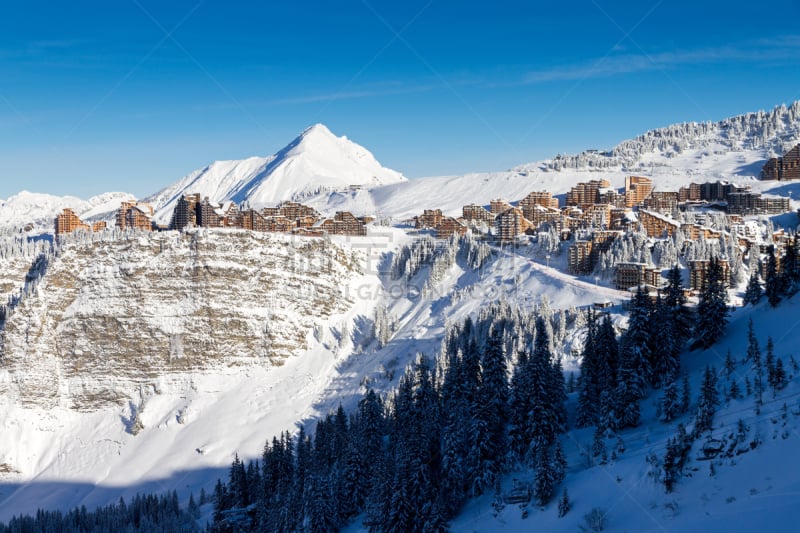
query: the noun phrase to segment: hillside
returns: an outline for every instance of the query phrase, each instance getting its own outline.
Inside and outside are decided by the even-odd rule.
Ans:
[[[773,309],[763,300],[758,306],[736,310],[723,340],[707,351],[686,353],[682,359],[683,368],[688,372],[693,393],[689,414],[667,423],[658,420],[657,407],[664,391],[653,391],[642,403],[643,420],[640,427],[620,432],[625,450],[603,464],[599,457],[591,457],[592,429],[571,430],[562,438],[568,454],[569,468],[565,485],[573,507],[564,518],[558,518],[555,500],[545,507],[530,505],[527,519],[516,505],[508,505],[498,513],[493,507],[491,495],[474,501],[452,525],[453,530],[484,531],[528,531],[532,526],[549,531],[576,531],[587,525],[584,516],[594,508],[602,509],[609,531],[749,531],[759,529],[775,531],[792,529],[800,514],[794,502],[800,483],[796,474],[800,469],[800,459],[795,452],[800,441],[800,372],[795,362],[798,331],[795,321],[800,305],[800,296],[796,296]],[[710,435],[729,444],[737,438],[740,419],[746,427],[745,436],[731,456],[721,455],[712,460],[704,460],[702,449],[706,434],[693,445],[684,474],[677,482],[673,492],[667,493],[656,469],[646,461],[648,455],[664,456],[667,439],[675,436],[678,423],[691,430],[704,369],[708,365],[717,369],[720,403]],[[767,338],[773,338],[775,359],[782,359],[787,369],[789,385],[781,390],[764,392],[763,407],[754,406],[754,395],[746,393],[747,384],[756,380],[752,362],[746,360],[748,323],[751,319],[763,353]],[[728,393],[733,382],[743,391],[744,398],[730,399]],[[736,366],[729,375],[724,368],[725,355],[731,353]],[[619,445],[615,437],[604,441],[609,453]],[[530,476],[531,472],[515,472],[508,478]]]
[[[554,232],[518,247],[498,246],[470,238],[440,242],[391,226],[369,225],[367,237],[308,238],[230,230],[122,234],[116,231],[66,237],[63,241],[0,239],[0,299],[9,302],[10,314],[2,321],[0,396],[0,520],[41,507],[98,506],[144,491],[177,490],[182,503],[226,474],[233,458],[258,459],[268,438],[315,422],[338,407],[353,408],[368,387],[389,394],[418,353],[438,355],[448,328],[497,304],[525,316],[538,313],[551,319],[554,347],[567,374],[578,372],[585,327],[580,309],[605,300],[618,332],[626,327],[625,293],[604,286],[606,279],[566,275],[566,249]],[[431,207],[456,215],[466,203],[486,204],[496,196],[517,201],[533,190],[548,190],[559,196],[580,180],[604,178],[619,188],[630,173],[652,176],[660,191],[699,181],[726,179],[748,184],[755,190],[791,196],[800,192],[800,184],[757,181],[763,159],[798,140],[800,102],[768,113],[754,113],[711,124],[689,124],[655,130],[611,150],[517,167],[511,171],[409,180],[379,165],[368,151],[317,124],[272,157],[212,163],[148,198],[158,207],[158,221],[167,222],[179,195],[197,192],[214,200],[233,199],[256,207],[295,198],[327,212],[345,209],[400,221]],[[721,407],[717,417],[720,433],[744,415],[763,445],[731,461],[719,461],[714,477],[701,468],[681,478],[676,492],[666,496],[643,457],[661,453],[677,422],[691,423],[690,414],[665,425],[656,417],[657,391],[644,400],[642,425],[622,432],[626,451],[604,466],[593,463],[583,451],[592,440],[591,430],[571,430],[562,437],[570,466],[567,483],[575,509],[563,519],[556,518],[555,501],[541,510],[531,504],[525,519],[516,505],[495,509],[490,495],[471,501],[451,525],[458,530],[526,529],[533,525],[555,530],[575,530],[592,506],[606,509],[611,530],[692,530],[698,516],[713,515],[715,529],[734,528],[738,513],[768,509],[776,527],[795,515],[783,495],[797,489],[793,476],[780,474],[771,455],[796,445],[797,416],[781,418],[783,400],[793,409],[800,386],[794,369],[788,386],[757,416],[750,416],[752,397],[730,401]],[[767,335],[774,337],[776,354],[789,366],[795,338],[790,331],[799,301],[797,296],[774,310],[765,305],[737,310],[724,340],[712,350],[684,354],[683,362],[696,392],[706,363],[720,368],[726,349],[741,359],[747,320],[752,317],[763,344]],[[15,217],[37,212],[48,225],[47,213],[81,201],[22,193],[6,202]],[[125,195],[113,193],[91,200],[78,210],[85,217],[106,216]],[[521,470],[503,478],[503,491],[517,478],[532,475]],[[759,469],[771,469],[770,479],[753,477]],[[788,214],[782,221],[791,227],[797,223]],[[738,379],[750,372],[741,363]],[[731,292],[739,300],[741,286]]]

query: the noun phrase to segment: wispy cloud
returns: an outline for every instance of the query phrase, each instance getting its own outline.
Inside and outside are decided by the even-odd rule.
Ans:
[[[428,92],[442,88],[440,84],[434,83],[423,83],[411,85],[390,81],[348,91],[324,92],[312,94],[264,99],[246,100],[241,103],[248,108],[259,108],[289,105],[297,105],[334,102],[342,100],[351,100],[389,96],[422,93]],[[214,102],[216,103],[201,104],[195,107],[197,110],[210,111],[231,109],[237,106],[227,102]]]
[[[773,39],[765,39],[725,46],[691,50],[679,50],[649,54],[643,53],[610,55],[593,61],[528,71],[517,84],[532,84],[604,77],[687,66],[727,63],[763,63],[788,60],[795,64],[800,50],[800,36],[783,36]]]

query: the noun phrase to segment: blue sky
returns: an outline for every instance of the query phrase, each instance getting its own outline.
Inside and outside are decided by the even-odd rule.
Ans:
[[[370,149],[383,164],[413,177],[502,169],[559,154],[609,146],[650,129],[686,120],[715,120],[800,99],[800,2],[685,2],[676,0],[629,2],[603,0],[547,2],[513,1],[479,2],[434,0],[285,2],[148,0],[6,2],[0,26],[0,199],[24,189],[85,197],[116,189],[146,196],[211,161],[274,153],[310,124],[320,122]]]

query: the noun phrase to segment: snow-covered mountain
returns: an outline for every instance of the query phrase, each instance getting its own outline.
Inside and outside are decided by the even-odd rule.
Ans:
[[[344,137],[335,137],[325,125],[317,124],[306,129],[288,145],[272,156],[230,161],[217,161],[206,167],[195,171],[147,199],[157,207],[156,220],[162,223],[168,222],[175,204],[183,194],[199,193],[216,202],[232,200],[238,203],[246,202],[255,209],[287,200],[303,200],[323,192],[338,191],[348,191],[352,186],[368,188],[407,181],[402,174],[382,166],[368,150]]]
[[[64,208],[72,208],[83,220],[90,220],[108,218],[118,209],[121,202],[135,197],[131,193],[113,192],[101,194],[86,200],[71,196],[58,197],[53,195],[22,191],[6,200],[0,200],[0,228],[10,230],[17,230],[25,228],[47,231],[52,231],[54,217]]]
[[[388,392],[416,353],[438,354],[446,327],[500,300],[525,310],[546,308],[574,321],[557,333],[566,371],[577,370],[581,335],[573,308],[602,300],[620,304],[628,296],[594,281],[564,274],[566,256],[534,244],[514,251],[474,242],[459,245],[418,241],[399,228],[370,226],[367,237],[314,239],[223,230],[119,235],[112,231],[68,238],[43,264],[38,256],[50,243],[0,239],[0,300],[14,303],[0,330],[0,520],[39,508],[94,507],[143,491],[177,490],[183,502],[224,475],[235,453],[246,459],[258,457],[267,438],[322,416],[340,403],[352,408],[368,385]],[[366,150],[318,125],[310,128],[274,156],[214,163],[150,197],[164,223],[181,194],[196,192],[217,201],[230,199],[258,206],[296,198],[324,210],[344,209],[381,214],[399,220],[433,207],[457,214],[465,203],[484,204],[497,196],[517,201],[533,189],[563,194],[578,181],[605,177],[618,187],[630,172],[654,177],[657,189],[672,189],[692,181],[731,179],[783,195],[800,192],[799,185],[756,180],[764,159],[800,138],[800,102],[791,106],[703,125],[679,125],[648,133],[609,152],[553,160],[500,172],[409,180],[381,166]],[[736,461],[751,465],[740,469],[727,462],[718,479],[686,481],[688,498],[666,497],[648,476],[644,456],[662,447],[674,428],[658,425],[655,396],[646,400],[643,426],[625,434],[627,451],[611,466],[585,465],[579,448],[592,437],[588,430],[572,433],[570,488],[576,512],[560,523],[551,507],[534,516],[545,528],[575,530],[583,513],[596,506],[608,509],[612,526],[632,530],[684,527],[690,514],[728,511],[731,498],[747,501],[747,510],[761,505],[754,495],[796,491],[796,480],[785,475],[744,484],[755,467],[772,467],[767,454],[796,444],[793,437],[770,443]],[[747,319],[752,316],[764,334],[774,336],[776,354],[788,361],[794,344],[781,330],[799,303],[796,297],[777,310],[761,307],[737,311],[720,350],[739,350]],[[88,202],[22,193],[2,204],[19,220],[38,212],[48,225],[60,207],[74,207],[85,219],[112,211],[126,195],[113,193]],[[521,529],[531,525],[514,506],[495,513],[488,496],[475,501],[453,524],[457,529],[494,530],[503,525]],[[686,361],[696,391],[702,366],[720,356],[711,349]],[[721,415],[731,425],[745,405],[732,400]],[[398,277],[391,265],[407,252],[406,273]],[[794,378],[784,398],[793,405],[800,387]],[[624,326],[624,312],[616,305],[611,311],[619,326]],[[769,431],[772,421],[758,420],[761,432]],[[768,411],[778,416],[783,396]],[[794,435],[800,426],[793,417],[789,427]],[[656,515],[657,526],[647,522],[647,515]],[[645,497],[623,500],[631,492]]]

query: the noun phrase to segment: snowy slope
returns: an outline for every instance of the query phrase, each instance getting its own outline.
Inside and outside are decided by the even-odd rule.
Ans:
[[[44,505],[48,507],[95,506],[143,490],[178,490],[182,498],[212,484],[226,469],[236,451],[245,458],[258,457],[265,439],[358,398],[366,381],[387,391],[416,352],[435,353],[448,324],[501,299],[526,308],[546,302],[555,309],[567,309],[599,300],[624,301],[625,295],[549,268],[536,249],[497,251],[477,272],[454,260],[431,281],[432,267],[401,283],[386,276],[384,255],[413,240],[400,229],[375,226],[367,237],[332,239],[343,258],[358,256],[363,274],[342,276],[337,281],[351,302],[328,317],[303,321],[299,313],[289,313],[280,324],[285,335],[298,329],[303,339],[280,365],[218,365],[189,372],[163,371],[172,346],[164,334],[203,335],[203,324],[213,324],[216,331],[246,338],[253,315],[263,315],[270,293],[301,292],[308,282],[335,285],[313,254],[304,260],[305,279],[259,283],[257,273],[280,269],[272,261],[274,241],[244,257],[228,246],[219,246],[220,236],[199,232],[197,239],[170,233],[104,246],[77,245],[51,269],[61,277],[45,278],[39,293],[50,294],[63,309],[51,308],[44,299],[30,299],[12,326],[15,369],[0,368],[0,519]],[[497,196],[516,201],[532,190],[544,189],[563,195],[575,182],[606,177],[618,188],[629,173],[654,176],[657,189],[674,189],[691,181],[731,179],[764,191],[785,194],[800,192],[799,185],[757,181],[755,177],[777,141],[730,144],[743,136],[720,128],[705,130],[703,143],[666,151],[664,146],[631,149],[631,158],[603,165],[578,165],[555,170],[545,162],[504,172],[410,180],[380,166],[367,151],[319,126],[311,128],[275,156],[217,163],[190,175],[152,197],[164,222],[180,194],[197,192],[215,199],[270,203],[296,197],[319,208],[374,212],[399,220],[436,206],[456,215],[466,203],[484,204]],[[645,409],[646,425],[625,435],[629,450],[614,466],[581,468],[579,444],[591,439],[589,433],[573,432],[569,489],[577,506],[571,515],[559,521],[552,505],[523,521],[513,505],[494,517],[489,499],[475,501],[453,525],[456,529],[491,531],[503,525],[514,531],[536,525],[554,530],[575,530],[583,513],[593,506],[609,508],[610,529],[661,530],[655,522],[690,530],[697,513],[728,511],[727,497],[748,501],[744,509],[756,509],[761,502],[748,492],[753,470],[774,467],[767,454],[783,445],[797,445],[791,438],[743,457],[749,468],[719,468],[719,481],[700,483],[699,475],[681,485],[677,516],[660,518],[673,508],[659,487],[647,479],[642,456],[652,449],[660,449],[675,429],[656,423],[652,401]],[[145,362],[157,371],[143,375],[142,387],[131,392],[136,358],[126,357],[126,372],[81,380],[73,362],[87,363],[98,340],[87,334],[89,345],[72,342],[82,353],[55,354],[64,339],[82,339],[81,328],[93,333],[105,331],[103,320],[118,328],[121,339],[142,343]],[[723,346],[741,353],[743,325],[752,313],[760,335],[774,334],[777,355],[787,358],[792,349],[791,337],[778,339],[779,313],[796,314],[797,299],[776,311],[762,307],[738,312]],[[396,330],[385,348],[367,341],[377,306],[383,305],[396,322]],[[106,403],[81,413],[70,400],[86,389],[103,394],[121,390],[126,401]],[[19,401],[20,387],[56,376],[54,402]],[[26,259],[11,258],[0,266],[9,271],[3,290],[24,281]],[[775,474],[771,483],[757,482],[756,493],[797,490],[793,478]],[[177,271],[179,280],[159,302],[159,281],[145,275],[154,266],[165,277]],[[718,355],[694,353],[686,362],[695,372]],[[786,110],[786,127],[769,139],[788,139],[798,121]],[[772,117],[755,114],[747,131],[764,131]],[[145,428],[135,436],[128,431],[137,408]],[[32,198],[29,207],[58,204],[51,198]],[[694,135],[692,128],[677,128],[676,137]],[[579,361],[567,358],[564,369],[575,370]],[[798,395],[796,382],[785,392]],[[214,286],[214,294],[194,289]],[[242,309],[229,314],[229,302]],[[551,258],[554,264],[563,264],[563,256]],[[710,501],[707,508],[693,501]],[[30,398],[37,387],[26,388]]]
[[[162,223],[168,222],[175,204],[183,194],[199,193],[217,202],[232,200],[238,203],[246,202],[255,208],[273,205],[283,200],[301,199],[318,194],[322,191],[346,191],[351,186],[372,187],[406,181],[400,173],[381,166],[370,152],[345,137],[336,137],[323,124],[316,124],[303,131],[296,139],[274,155],[267,157],[254,157],[237,161],[219,161],[192,173],[147,199],[157,207],[156,219]]]
[[[394,228],[373,228],[367,237],[335,239],[327,249],[337,258],[359,257],[362,275],[333,266],[346,308],[337,307],[330,316],[293,316],[297,303],[267,302],[268,298],[245,276],[235,277],[234,254],[221,244],[226,235],[198,235],[198,257],[181,256],[188,240],[166,232],[148,244],[145,240],[73,245],[51,268],[34,295],[11,318],[7,359],[12,362],[0,372],[0,462],[0,482],[0,521],[19,511],[33,511],[39,506],[101,505],[143,490],[178,490],[183,498],[203,487],[209,492],[236,452],[245,458],[257,458],[267,438],[333,410],[340,402],[349,407],[363,395],[364,382],[388,391],[417,352],[437,353],[448,322],[476,312],[489,302],[511,301],[528,308],[546,301],[555,309],[590,304],[597,298],[597,289],[540,264],[535,248],[496,253],[477,271],[458,261],[447,263],[434,281],[428,266],[409,280],[391,280],[384,268],[383,256],[414,239]],[[274,310],[270,327],[291,340],[294,331],[307,332],[290,356],[278,364],[234,357],[236,365],[225,364],[226,354],[209,354],[218,360],[203,365],[192,344],[208,345],[206,338],[227,334],[233,339],[248,337],[248,314],[260,318],[264,311],[257,302]],[[113,327],[120,322],[132,339],[147,338],[142,355],[126,354],[126,344],[92,334],[80,347],[81,353],[59,358],[43,352],[50,341],[69,346],[77,328],[97,332],[100,323]],[[280,253],[281,236],[265,236],[261,248],[249,248],[246,267],[255,273]],[[383,306],[396,323],[396,330],[385,348],[370,339],[376,306]],[[323,298],[327,278],[325,261],[298,254],[295,260]],[[243,301],[226,312],[225,293],[213,293],[200,287],[180,289],[179,279],[189,282],[200,274],[210,288],[221,284]],[[161,305],[151,299],[153,287],[166,284],[169,266],[188,261],[176,269],[175,289],[181,291],[177,302],[171,293]],[[176,369],[169,366],[165,335],[183,332],[184,353]],[[287,294],[304,290],[288,276],[285,282],[269,282]],[[139,410],[144,429],[135,436],[129,432],[134,410]],[[146,264],[160,273],[149,281],[138,266]],[[111,272],[114,256],[124,257],[119,275]],[[620,302],[625,295],[610,290],[603,298]],[[187,373],[185,363],[194,361],[195,369]],[[30,346],[24,343],[27,334],[36,339]],[[577,362],[569,359],[565,367],[574,368]],[[109,401],[115,391],[122,401]],[[95,365],[92,353],[103,354]],[[197,325],[185,320],[196,315]],[[112,360],[119,371],[108,368]],[[106,282],[97,276],[106,271]]]
[[[792,356],[797,359],[798,312],[800,308],[800,296],[796,296],[773,309],[764,300],[758,306],[735,310],[723,339],[707,351],[685,353],[681,364],[691,378],[692,402],[689,413],[670,423],[658,421],[655,405],[662,391],[653,392],[642,403],[643,418],[639,427],[619,432],[626,450],[606,464],[591,464],[586,455],[593,438],[593,429],[571,430],[562,438],[569,464],[565,484],[573,507],[565,517],[558,518],[556,500],[544,507],[528,505],[529,515],[524,519],[518,505],[508,505],[498,512],[493,508],[491,495],[472,501],[452,525],[454,531],[529,531],[533,528],[546,531],[580,531],[585,522],[584,515],[594,508],[601,508],[606,515],[608,531],[681,531],[793,531],[800,516],[796,501],[800,485],[800,458],[796,452],[800,441],[800,372],[789,363]],[[728,438],[737,431],[737,424],[740,419],[748,426],[746,443],[735,457],[700,460],[703,437],[693,446],[686,472],[678,481],[673,493],[665,494],[664,485],[648,474],[652,470],[645,460],[651,452],[663,457],[667,438],[674,437],[677,424],[682,423],[690,428],[704,366],[715,366],[720,376],[718,390],[728,390],[734,380],[744,392],[746,380],[754,381],[752,365],[743,361],[747,348],[747,324],[751,318],[763,352],[767,337],[774,339],[776,357],[784,361],[790,381],[787,387],[774,393],[770,390],[764,394],[764,404],[759,411],[754,408],[754,395],[729,401],[720,393],[721,403],[714,418],[712,434],[715,438]],[[723,369],[724,356],[729,350],[737,362],[733,374],[727,375]],[[524,478],[531,472],[516,472],[504,481],[510,487],[511,477]],[[605,441],[609,454],[616,444],[616,438]],[[751,440],[758,441],[754,450],[748,445]]]

